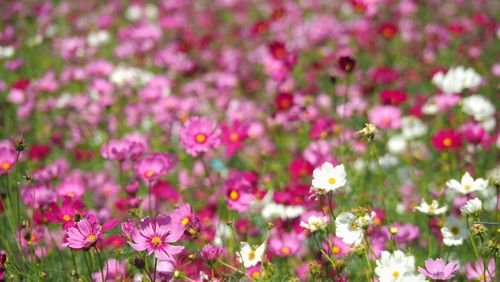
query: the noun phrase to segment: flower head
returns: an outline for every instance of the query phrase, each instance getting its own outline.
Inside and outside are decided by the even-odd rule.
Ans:
[[[485,189],[488,185],[488,181],[481,178],[474,180],[468,172],[465,172],[465,173],[462,177],[460,182],[454,179],[451,180],[446,183],[449,189],[466,195],[467,194],[477,191],[481,191]]]
[[[165,175],[173,169],[176,165],[176,161],[172,155],[165,153],[156,152],[158,153],[152,153],[144,157],[135,163],[135,173],[146,182],[151,182],[156,180]]]
[[[247,268],[248,268],[256,265],[262,261],[266,248],[266,244],[264,243],[258,246],[252,246],[250,245],[246,242],[241,242],[240,245],[240,253],[238,254],[238,258],[240,262],[242,262],[246,269]]]
[[[166,260],[175,261],[175,256],[183,251],[184,247],[170,244],[177,242],[181,237],[184,231],[182,227],[172,222],[170,217],[166,216],[159,216],[155,219],[148,217],[144,218],[141,220],[139,229],[136,228],[132,230],[131,241],[128,242],[131,247],[138,251],[147,251],[147,255],[154,253],[155,257],[160,260]]]
[[[328,218],[325,216],[321,216],[311,215],[307,218],[307,222],[303,221],[300,222],[300,226],[312,232],[320,231],[325,229],[328,223]]]
[[[432,136],[432,143],[435,149],[439,151],[443,151],[455,149],[459,149],[462,145],[462,135],[457,131],[453,129],[442,129]]]
[[[454,275],[458,268],[458,262],[449,262],[447,265],[443,259],[439,258],[435,260],[431,258],[425,261],[425,268],[418,267],[418,271],[422,274],[431,279],[438,280],[446,280],[451,279]]]
[[[212,244],[207,244],[201,249],[200,254],[201,258],[208,261],[214,261],[218,259],[221,255],[224,249],[223,248],[223,247],[211,245]]]
[[[334,167],[331,163],[325,162],[320,168],[316,168],[313,172],[313,177],[311,190],[315,192],[320,195],[325,194],[331,191],[334,191],[346,185],[346,173],[343,164],[338,165]]]
[[[342,239],[345,244],[358,244],[362,242],[364,235],[364,231],[362,227],[358,223],[358,217],[350,212],[345,212],[338,215],[335,221],[336,231],[336,236]]]
[[[478,213],[482,208],[482,201],[478,198],[474,198],[472,199],[467,201],[467,203],[460,208],[462,215],[469,215]]]
[[[85,218],[77,222],[75,226],[69,228],[66,232],[66,241],[63,246],[78,250],[91,247],[102,236],[101,231],[101,225],[95,222]]]
[[[432,215],[439,215],[444,213],[447,211],[448,207],[446,206],[439,207],[439,205],[438,201],[434,200],[433,200],[431,204],[429,204],[424,200],[423,199],[421,203],[419,206],[415,207],[415,209],[425,214]]]
[[[495,275],[495,261],[494,259],[490,259],[489,263],[485,269],[485,263],[483,259],[480,259],[479,261],[467,263],[465,267],[466,273],[467,278],[473,280],[483,281],[487,282],[494,281],[492,276]]]
[[[201,153],[206,152],[218,146],[220,142],[220,130],[217,126],[216,121],[209,119],[205,117],[191,117],[181,129],[179,133],[181,146],[185,148],[188,153],[189,154],[194,157],[198,156]]]
[[[443,243],[448,246],[461,245],[465,239],[469,238],[469,230],[465,221],[461,219],[450,216],[448,216],[445,223],[444,227],[441,228],[441,232],[443,236]]]

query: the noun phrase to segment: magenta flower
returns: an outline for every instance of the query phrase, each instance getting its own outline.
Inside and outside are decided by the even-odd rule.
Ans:
[[[97,223],[87,219],[82,219],[73,227],[68,228],[66,235],[66,241],[62,246],[77,250],[91,247],[102,236],[101,231],[102,227]]]
[[[248,126],[241,125],[239,121],[235,120],[231,129],[227,124],[221,124],[222,134],[222,143],[226,145],[226,157],[231,158],[236,151],[242,148],[244,140],[248,138]]]
[[[141,220],[139,229],[135,228],[132,232],[132,241],[128,242],[131,247],[138,251],[147,251],[147,255],[154,253],[155,257],[160,260],[164,260],[175,261],[175,256],[182,252],[184,248],[183,246],[178,246],[170,244],[178,241],[181,237],[184,231],[182,227],[172,222],[170,216],[158,216],[156,220],[147,217]]]
[[[225,190],[224,190],[228,203],[228,207],[239,212],[245,212],[248,208],[251,202],[255,199],[255,195],[253,194],[254,188],[252,181],[252,174],[243,172],[233,171],[229,177],[225,182]]]
[[[426,276],[431,279],[438,280],[446,280],[451,279],[454,275],[458,268],[457,262],[449,262],[447,265],[443,259],[439,258],[435,260],[430,258],[425,261],[425,269],[421,267],[418,267],[418,271],[422,274]]]
[[[0,171],[0,175],[10,173],[13,168],[15,165],[17,154],[13,146],[1,146],[3,144],[0,144]]]
[[[101,147],[101,154],[103,158],[111,160],[123,161],[129,159],[134,159],[140,156],[145,150],[145,146],[138,142],[133,141],[126,139],[121,140],[111,140],[106,144]]]
[[[103,268],[103,272],[105,279],[105,281],[122,281],[126,280],[127,276],[126,271],[127,262],[125,261],[119,261],[115,259],[111,258],[106,261],[105,265],[107,265]],[[94,281],[101,281],[101,274],[100,272],[96,272],[92,274]]]
[[[212,244],[208,244],[204,246],[203,247],[200,252],[200,255],[203,260],[209,261],[211,262],[217,260],[221,255],[224,249],[223,248],[223,247],[211,245]]]
[[[465,267],[466,273],[467,278],[471,280],[475,280],[488,282],[493,281],[493,277],[495,274],[495,260],[491,259],[490,260],[488,264],[487,269],[485,269],[485,262],[481,259],[475,262],[467,263]]]
[[[209,150],[218,146],[220,142],[220,129],[218,129],[215,121],[204,117],[193,117],[189,119],[179,133],[180,137],[180,142],[181,146],[185,148],[188,154],[194,157],[198,156],[201,153],[209,151]]]
[[[332,236],[329,236],[328,241],[330,243],[324,242],[322,243],[322,247],[324,251],[328,254],[333,254],[337,259],[341,258],[345,256],[349,253],[351,249],[351,245],[347,244],[345,244],[341,238]]]
[[[197,234],[199,229],[200,229],[200,225],[199,220],[195,217],[189,204],[184,204],[172,212],[171,217],[172,224],[180,226],[184,229],[184,234],[187,236],[193,236]]]
[[[176,161],[172,155],[164,153],[152,153],[139,160],[135,165],[135,171],[138,176],[142,178],[145,182],[149,182],[154,181],[163,176],[172,170],[176,166]]]

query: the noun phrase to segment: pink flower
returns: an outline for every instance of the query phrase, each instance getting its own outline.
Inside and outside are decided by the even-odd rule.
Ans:
[[[422,274],[426,276],[431,279],[438,280],[446,280],[451,279],[454,275],[458,268],[457,262],[449,262],[447,265],[443,259],[439,258],[435,260],[431,258],[425,261],[425,269],[421,267],[418,267],[418,271]]]
[[[172,212],[171,217],[172,224],[180,226],[184,229],[184,234],[187,236],[193,236],[197,234],[199,229],[200,229],[200,225],[199,220],[195,216],[192,211],[190,204],[184,204]]]
[[[198,156],[201,153],[209,151],[209,150],[218,146],[220,142],[220,131],[217,127],[216,121],[203,117],[193,117],[189,119],[179,133],[180,137],[180,142],[181,146],[185,148],[188,153],[194,157]]]
[[[328,239],[329,243],[324,242],[322,243],[322,247],[328,255],[333,253],[333,254],[337,259],[346,256],[349,252],[351,248],[351,245],[347,244],[344,243],[341,238],[330,236]]]
[[[172,222],[170,216],[158,216],[156,220],[146,217],[141,220],[139,229],[135,228],[132,232],[132,241],[128,242],[131,247],[138,251],[147,251],[148,256],[154,253],[155,257],[160,260],[164,260],[175,261],[175,256],[182,252],[184,248],[183,246],[178,246],[170,244],[178,241],[181,237],[184,231],[182,227]]]
[[[138,142],[133,141],[126,139],[121,140],[111,140],[106,144],[101,147],[101,155],[106,159],[112,160],[123,161],[129,159],[135,159],[143,153],[145,149],[144,145]]]
[[[172,155],[165,153],[156,152],[148,155],[139,160],[135,165],[135,173],[140,177],[146,182],[151,182],[156,180],[165,175],[173,169],[176,165],[176,161]]]
[[[87,219],[82,219],[77,222],[75,226],[68,229],[66,235],[66,241],[62,246],[77,250],[91,247],[102,236],[101,231],[101,226],[97,222],[93,222]]]
[[[243,143],[248,137],[247,130],[248,132],[248,126],[244,126],[240,124],[240,122],[235,120],[231,129],[227,124],[221,124],[222,134],[222,143],[226,145],[226,157],[231,158],[236,151],[242,148]]]
[[[11,142],[2,142],[0,145],[0,175],[10,173],[12,169],[15,165],[17,154]]]
[[[224,249],[223,248],[223,247],[206,244],[201,250],[200,255],[203,260],[210,261],[214,261],[218,259],[221,255]]]
[[[292,233],[275,232],[271,237],[268,242],[269,250],[278,256],[283,257],[296,255],[300,248],[302,243],[302,240],[297,233],[292,232]]]
[[[60,208],[55,201],[50,202],[49,206],[50,210],[46,214],[47,219],[51,222],[63,223],[62,229],[65,230],[76,225],[77,216],[85,216],[85,213],[83,211],[84,205],[81,201],[68,197],[64,197]]]
[[[400,128],[402,124],[401,117],[401,110],[394,106],[389,105],[385,106],[378,106],[372,109],[368,114],[370,122],[383,129],[395,129]]]
[[[126,280],[127,276],[126,271],[127,262],[125,261],[121,261],[121,262],[115,259],[111,258],[105,262],[106,267],[103,268],[103,272],[105,279],[105,281],[122,281]],[[92,274],[94,281],[101,281],[101,272],[96,272]]]
[[[248,208],[251,202],[255,199],[255,195],[253,193],[253,186],[251,174],[237,171],[233,171],[229,177],[225,182],[225,193],[229,208],[241,212],[245,212]]]
[[[394,240],[396,244],[407,244],[414,240],[418,238],[419,234],[419,227],[411,224],[402,224],[394,223],[396,224],[391,224],[390,228],[395,228],[397,229],[397,233],[393,236],[393,240]],[[390,231],[387,227],[388,231]]]
[[[481,259],[475,262],[467,263],[465,267],[466,273],[467,278],[473,280],[485,281],[486,282],[493,281],[493,277],[495,274],[495,261],[494,259],[490,259],[487,269],[485,269],[485,262]]]

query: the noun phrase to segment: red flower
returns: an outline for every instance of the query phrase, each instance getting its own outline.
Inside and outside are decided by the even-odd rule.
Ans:
[[[398,31],[398,27],[394,23],[386,22],[387,23],[382,23],[379,28],[379,31],[383,37],[387,39],[391,39],[395,37]]]
[[[280,93],[276,96],[275,101],[275,105],[278,111],[286,111],[290,109],[293,105],[294,101],[294,98],[292,94],[288,93]]]
[[[402,103],[406,101],[407,97],[406,93],[400,90],[394,90],[386,89],[381,92],[379,97],[380,97],[381,102],[386,105],[392,105],[397,106]]]
[[[28,154],[30,159],[40,161],[46,158],[50,153],[51,149],[50,147],[46,145],[41,145],[35,144],[30,147],[29,152]]]
[[[269,46],[269,51],[274,58],[278,60],[282,60],[282,61],[286,59],[288,53],[287,52],[285,45],[281,42],[280,42],[274,41],[276,42],[272,42]]]
[[[296,158],[291,161],[288,167],[289,173],[292,179],[296,180],[299,179],[303,177],[308,177],[313,174],[312,173],[314,169],[314,168],[311,163],[304,159],[304,158],[298,157],[300,158]]]
[[[29,86],[30,82],[30,80],[28,79],[21,79],[16,81],[12,84],[12,88],[19,90],[24,90]]]
[[[260,35],[266,32],[269,28],[269,24],[265,21],[258,21],[252,28],[252,33],[256,35]]]
[[[454,149],[459,149],[462,145],[462,135],[457,131],[453,129],[442,129],[432,136],[432,143],[436,150],[442,151]]]
[[[285,14],[285,10],[283,8],[279,8],[275,10],[274,10],[271,16],[272,20],[276,21],[281,19],[283,18]]]

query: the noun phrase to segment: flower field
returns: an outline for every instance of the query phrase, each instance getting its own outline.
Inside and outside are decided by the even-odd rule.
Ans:
[[[500,1],[490,0],[266,0],[159,0],[0,1],[0,275],[0,281],[399,281],[500,281],[500,140],[498,118],[500,91]]]

